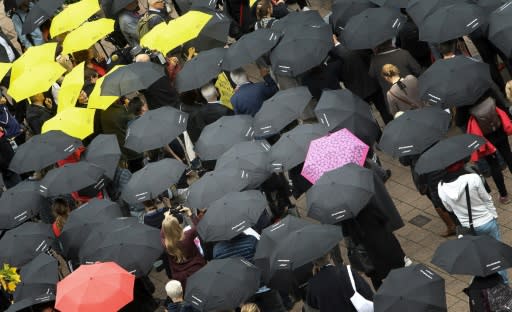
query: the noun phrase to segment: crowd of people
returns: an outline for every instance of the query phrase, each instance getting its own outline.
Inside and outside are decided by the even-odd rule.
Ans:
[[[5,0],[4,4],[17,36],[10,38],[0,31],[0,62],[13,65],[0,82],[0,214],[7,221],[0,221],[0,246],[19,243],[10,234],[28,223],[50,224],[53,241],[45,251],[58,260],[60,281],[86,263],[79,243],[69,241],[80,211],[101,201],[122,217],[106,231],[99,222],[86,221],[90,235],[120,230],[133,219],[159,233],[157,258],[149,259],[151,270],[166,273],[165,300],[156,299],[154,282],[146,272],[134,272],[133,301],[120,304],[121,311],[154,311],[161,307],[171,312],[200,311],[290,311],[302,301],[303,311],[400,311],[378,307],[379,290],[385,289],[390,272],[414,265],[393,232],[405,226],[385,184],[393,173],[381,164],[378,154],[389,153],[410,169],[418,193],[427,196],[446,228],[441,237],[488,236],[501,241],[496,203],[504,206],[511,202],[502,171],[507,167],[512,173],[512,152],[508,138],[511,133],[512,82],[505,82],[512,72],[510,53],[502,50],[488,38],[489,26],[483,24],[475,30],[437,43],[420,40],[421,26],[405,4],[426,1],[360,1],[363,8],[347,9],[354,1],[334,0],[330,14],[321,18],[306,0],[192,0],[148,0],[142,4],[134,0],[102,0],[90,21],[103,17],[115,19],[114,31],[88,49],[62,54],[67,31],[52,37],[52,16],[48,16],[28,33],[24,28],[45,0]],[[351,200],[361,192],[340,190],[322,197],[327,203],[347,199],[347,211],[364,202],[351,216],[327,222],[312,214],[312,192],[322,186],[303,175],[308,163],[306,153],[309,142],[345,128],[351,131],[368,149],[361,166],[370,172],[371,196],[366,200]],[[70,106],[89,110],[95,94],[115,71],[135,64],[162,69],[163,74],[145,88],[117,96],[110,106],[95,110],[91,132],[80,139],[79,144],[37,169],[20,169],[19,163],[52,154],[54,150],[25,151],[36,139],[51,145],[46,126],[66,110],[59,94],[64,88],[63,80],[78,67],[83,66],[82,86]],[[314,45],[320,39],[328,50],[316,63],[307,57],[297,61],[307,69],[290,75],[283,64],[269,49],[252,60],[259,73],[244,65],[231,70],[221,70],[222,59],[212,66],[219,70],[208,80],[211,64],[202,64],[191,80],[195,87],[184,90],[182,79],[189,66],[204,56],[227,51],[253,33],[276,30],[283,36],[297,36],[292,41],[304,40],[295,28],[310,26],[319,30],[328,25],[327,35],[309,38]],[[273,231],[283,226],[293,234],[306,226],[304,212],[295,205],[305,195],[307,199],[309,224],[330,223],[344,237],[344,244],[296,245],[296,253],[315,254],[289,271],[288,279],[279,277],[272,264],[287,235],[275,239],[271,256],[264,253]],[[207,292],[198,297],[196,277],[217,261],[236,258],[262,271],[257,288],[230,307],[221,305],[237,297],[236,288],[210,301],[219,305],[206,309]],[[21,99],[10,92],[15,65],[29,50],[56,42],[54,59],[66,72],[45,91]],[[426,75],[445,62],[462,59],[486,65],[488,80],[468,81],[464,95],[479,93],[464,104],[445,101],[438,106],[439,94],[425,88]],[[194,10],[213,16],[196,37],[167,52],[143,46],[141,39],[161,24],[169,23]],[[365,10],[384,9],[389,2],[401,28],[367,49],[353,48],[348,34],[352,18]],[[410,152],[424,138],[417,137],[392,153],[384,146],[393,125],[434,108],[445,123],[435,132],[425,134],[426,147]],[[453,133],[474,135],[485,140],[467,153],[451,153],[452,160],[435,170],[422,170],[427,153],[443,142],[450,127]],[[287,160],[302,153],[298,161],[274,170],[269,156],[259,168],[262,156],[253,156],[248,142],[265,142],[257,146],[269,155],[282,141],[306,125],[313,125],[306,147],[289,149]],[[255,218],[238,220],[229,212],[214,223],[212,209],[237,192],[243,199],[247,190],[257,190],[264,195],[264,208]],[[60,308],[58,286],[46,287],[49,297],[38,303],[0,286],[0,309],[10,311],[67,311]],[[171,158],[179,177],[168,185],[157,185],[158,193],[128,195],[132,182],[151,168]],[[256,120],[286,118],[273,99],[305,86],[310,98],[293,100],[292,106],[304,100],[304,108],[282,127],[268,134],[269,125],[255,130]],[[57,171],[82,162],[101,168],[101,178],[82,186],[93,170],[64,179],[72,191],[49,195],[47,180],[57,181]],[[157,148],[142,150],[127,144],[135,136],[151,133],[144,140],[156,139],[160,127],[178,128],[183,112],[187,116],[186,128]],[[90,153],[109,135],[119,153],[112,166],[96,166]],[[227,124],[229,119],[240,128],[229,129],[239,141],[216,145],[217,156],[205,155],[204,136],[210,132],[210,141],[232,140],[230,135],[213,137],[211,133]],[[476,277],[468,290],[509,284],[505,263],[498,272]],[[31,216],[10,223],[11,196],[26,205],[20,209]],[[16,257],[14,249],[0,253],[0,263],[22,268],[33,259],[7,263]],[[438,74],[434,79],[450,97],[450,86],[465,83]],[[454,0],[428,13],[432,14],[455,5],[479,7],[479,0]],[[499,311],[477,306],[471,296],[484,296],[469,290],[471,311]],[[484,176],[492,177],[500,197],[494,200]],[[507,10],[511,2],[496,0],[491,11]],[[175,114],[179,121],[158,122],[158,114]],[[141,184],[152,185],[159,182],[157,170]],[[290,60],[302,55],[299,49],[286,51]],[[212,239],[214,232],[236,231],[236,235],[219,235]],[[44,193],[35,203],[20,200]],[[430,311],[427,305],[403,311]],[[135,128],[148,121],[145,130],[137,134]],[[224,230],[232,219],[242,223]],[[257,205],[255,199],[234,205]],[[228,82],[226,88],[218,86],[222,78]],[[347,248],[349,264],[341,255]],[[55,11],[67,12],[67,3]],[[349,114],[352,98],[357,107]],[[415,129],[404,129],[394,137],[404,134]],[[328,104],[330,95],[340,98]],[[98,261],[117,261],[107,256]],[[242,185],[246,172],[250,181]],[[336,111],[345,105],[345,113]],[[27,191],[32,182],[36,187]]]

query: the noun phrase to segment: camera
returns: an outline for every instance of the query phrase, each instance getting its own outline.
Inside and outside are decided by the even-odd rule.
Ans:
[[[134,58],[141,54],[145,54],[149,56],[151,61],[152,62],[157,64],[164,65],[167,63],[165,56],[161,53],[159,52],[155,52],[143,47],[139,46],[136,46],[131,49],[130,53],[133,59]]]

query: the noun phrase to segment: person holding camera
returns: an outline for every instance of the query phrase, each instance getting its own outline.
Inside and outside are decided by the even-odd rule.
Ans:
[[[43,124],[54,116],[55,112],[52,100],[50,98],[46,98],[43,93],[40,93],[30,97],[30,101],[32,104],[27,106],[26,119],[27,122],[33,135],[41,134]]]

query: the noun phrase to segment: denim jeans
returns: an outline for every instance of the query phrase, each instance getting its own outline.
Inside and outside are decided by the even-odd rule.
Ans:
[[[478,227],[475,227],[475,231],[477,235],[487,235],[499,241],[501,241],[501,237],[499,229],[499,224],[497,223],[497,219],[494,219],[485,224]],[[506,271],[507,270],[503,270],[498,272],[502,277],[506,285],[507,283],[508,285],[508,275]]]

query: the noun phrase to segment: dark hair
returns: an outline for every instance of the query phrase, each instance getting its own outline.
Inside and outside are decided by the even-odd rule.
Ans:
[[[266,17],[269,11],[272,7],[272,4],[270,0],[260,0],[257,5],[256,12],[257,19],[260,20],[265,17]]]
[[[52,211],[56,219],[55,220],[56,225],[59,230],[62,230],[64,225],[68,218],[70,212],[70,208],[68,203],[66,199],[62,198],[56,198],[53,202],[52,207]]]
[[[380,53],[388,51],[392,48],[393,48],[392,41],[391,39],[390,39],[378,45],[375,49],[376,53]]]
[[[141,97],[135,97],[129,102],[128,107],[128,111],[133,114],[137,116],[141,114],[142,108],[144,106],[144,102],[139,98]]]
[[[446,55],[451,53],[455,53],[457,44],[457,39],[453,39],[453,40],[446,41],[439,44],[439,48],[440,52],[442,55]]]
[[[94,70],[90,68],[86,67],[85,66],[84,73],[84,79],[87,83],[88,82],[92,79],[98,77],[98,73]]]

